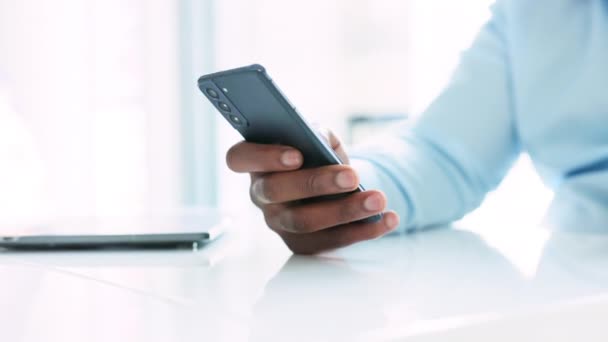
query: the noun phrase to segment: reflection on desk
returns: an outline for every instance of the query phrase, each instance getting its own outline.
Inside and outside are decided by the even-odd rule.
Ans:
[[[292,336],[299,340],[339,339],[352,340],[362,336],[389,337],[399,333],[406,335],[426,330],[434,320],[437,328],[457,325],[505,314],[536,310],[548,305],[608,293],[608,237],[556,233],[547,241],[536,275],[529,277],[523,275],[503,257],[472,232],[456,230],[437,230],[415,235],[395,236],[336,252],[328,256],[311,258],[293,256],[266,288],[265,295],[256,306],[253,328],[255,340],[263,341],[275,336]]]
[[[465,230],[439,229],[411,235],[395,235],[315,257],[291,256],[279,240],[260,225],[246,226],[217,242],[227,248],[224,257],[212,263],[201,263],[201,254],[189,253],[172,258],[163,252],[138,255],[148,261],[107,264],[99,261],[109,256],[95,253],[72,255],[82,260],[71,265],[68,256],[49,253],[0,255],[1,306],[15,308],[10,314],[5,311],[0,317],[5,335],[19,341],[49,340],[76,341],[102,341],[110,337],[130,341],[177,340],[181,341],[358,340],[378,340],[402,337],[414,341],[457,328],[475,327],[484,322],[516,322],[509,325],[481,325],[495,329],[517,330],[518,323],[510,318],[520,315],[538,315],[556,320],[550,326],[557,331],[570,328],[567,318],[568,303],[586,299],[572,310],[578,314],[608,292],[608,236],[567,233],[552,233],[540,248],[533,272],[522,270],[478,235]],[[590,337],[605,340],[607,332],[601,330]],[[549,310],[564,312],[565,317],[543,313]],[[89,334],[84,327],[92,327],[96,334]],[[529,235],[522,231],[521,242]]]

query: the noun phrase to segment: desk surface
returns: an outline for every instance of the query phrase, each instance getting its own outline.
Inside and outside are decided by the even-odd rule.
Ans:
[[[218,241],[199,251],[0,253],[0,327],[4,341],[239,341],[300,340],[304,341],[400,339],[410,341],[470,340],[476,336],[481,340],[521,340],[522,329],[536,340],[542,340],[550,330],[565,339],[573,332],[590,340],[606,340],[608,333],[602,326],[608,311],[608,236],[553,233],[520,229],[504,238],[498,233],[486,236],[459,229],[439,229],[411,235],[395,235],[315,257],[292,256],[278,239],[258,223],[241,225]],[[538,327],[535,335],[529,332]]]

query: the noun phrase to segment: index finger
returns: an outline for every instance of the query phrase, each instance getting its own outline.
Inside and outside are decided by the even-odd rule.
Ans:
[[[303,160],[302,154],[297,150],[291,147],[281,145],[259,144],[243,141],[231,147],[226,155],[226,162],[229,168],[236,172],[271,172],[295,170],[301,167]]]

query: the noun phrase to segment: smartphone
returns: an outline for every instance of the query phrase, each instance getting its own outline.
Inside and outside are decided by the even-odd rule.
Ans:
[[[265,144],[277,144],[290,146],[299,150],[303,156],[303,168],[312,168],[343,163],[339,157],[324,139],[311,127],[270,78],[264,67],[258,64],[219,72],[200,77],[198,81],[198,87],[207,98],[227,121],[235,129],[249,142]],[[339,194],[307,200],[320,201],[345,196],[349,194]],[[382,214],[367,217],[364,222],[375,222],[381,219]],[[359,185],[355,191],[364,191],[363,185]]]

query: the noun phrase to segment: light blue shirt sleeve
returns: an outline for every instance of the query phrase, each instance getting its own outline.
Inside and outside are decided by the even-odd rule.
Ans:
[[[448,85],[441,94],[415,122],[399,125],[389,134],[377,137],[373,143],[358,147],[351,154],[352,164],[360,175],[362,184],[369,189],[380,189],[388,196],[388,208],[397,211],[401,218],[400,230],[410,230],[454,221],[478,206],[486,194],[497,186],[518,155],[520,148],[514,121],[513,97],[507,34],[507,25],[502,7],[503,2],[499,1],[493,7],[492,19],[484,26],[470,49],[463,54],[460,63]]]

